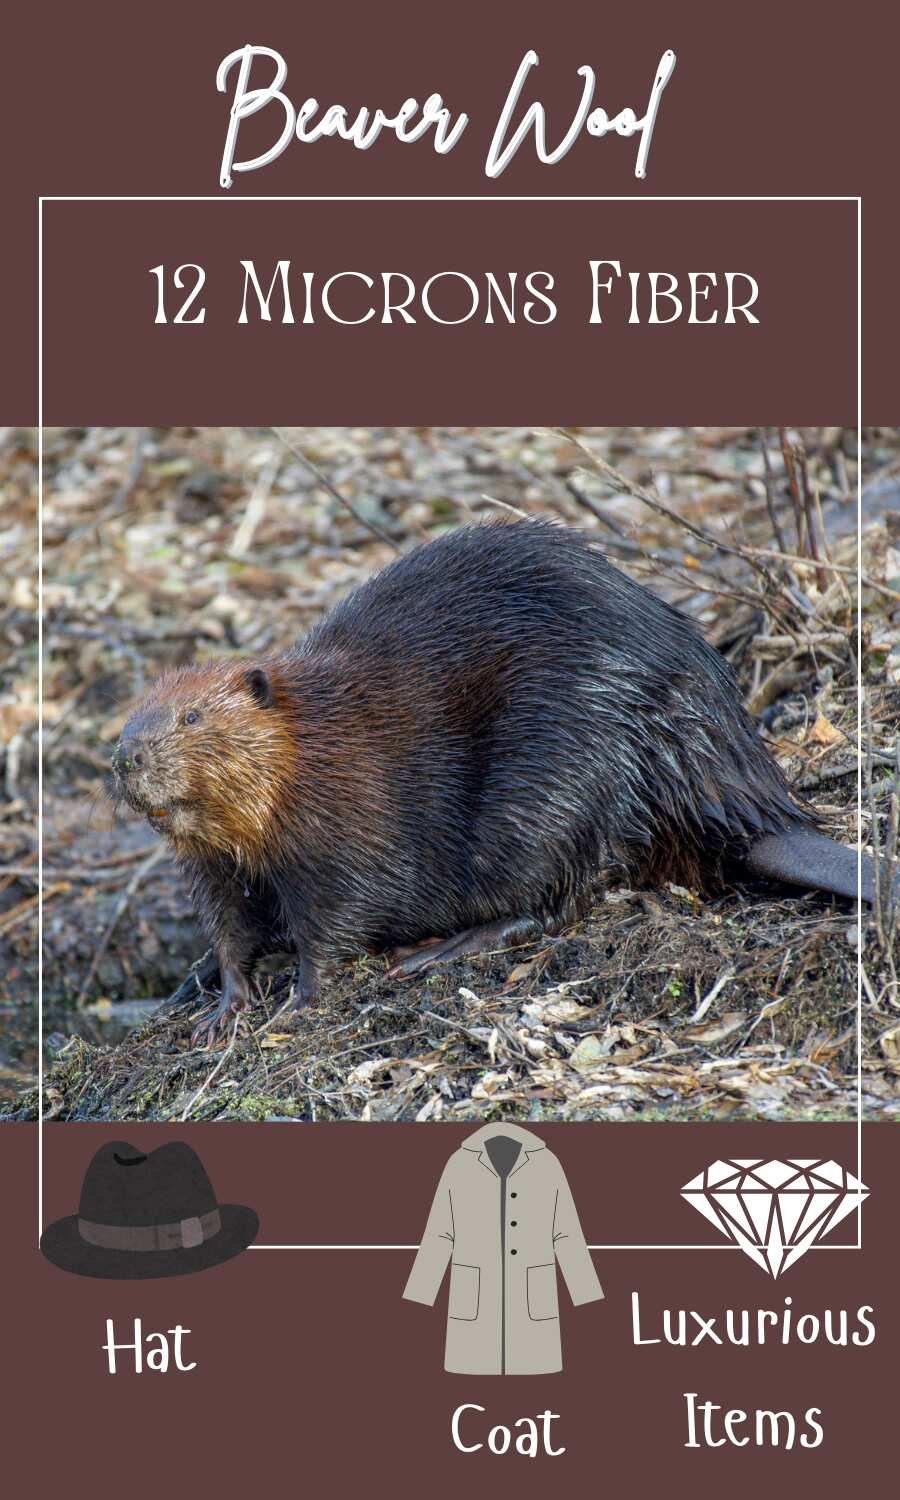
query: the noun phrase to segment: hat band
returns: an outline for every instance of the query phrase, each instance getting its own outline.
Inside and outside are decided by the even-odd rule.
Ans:
[[[98,1248],[134,1252],[164,1251],[195,1248],[219,1233],[221,1229],[220,1211],[216,1209],[200,1217],[188,1217],[172,1223],[144,1226],[121,1226],[94,1223],[78,1217],[78,1231],[84,1241]]]

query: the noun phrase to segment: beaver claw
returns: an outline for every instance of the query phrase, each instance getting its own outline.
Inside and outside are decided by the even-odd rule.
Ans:
[[[204,1046],[211,1049],[215,1043],[227,1034],[231,1018],[246,1009],[247,1006],[221,1002],[213,1012],[199,1021],[191,1034],[190,1043],[192,1049]]]
[[[296,1020],[308,1004],[317,999],[318,978],[315,966],[309,958],[302,954],[297,957],[294,972],[291,1000],[289,1010],[289,1018]]]
[[[250,995],[249,984],[245,976],[232,970],[226,970],[223,975],[223,985],[220,999],[216,1009],[199,1021],[192,1032],[190,1043],[192,1048],[203,1046],[210,1048],[227,1034],[231,1018],[250,1008]]]

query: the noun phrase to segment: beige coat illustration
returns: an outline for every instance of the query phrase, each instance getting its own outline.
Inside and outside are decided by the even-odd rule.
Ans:
[[[448,1161],[435,1193],[425,1232],[404,1292],[405,1298],[433,1306],[449,1262],[450,1278],[445,1370],[464,1374],[531,1374],[556,1372],[562,1368],[556,1269],[558,1263],[574,1305],[590,1302],[603,1296],[561,1164],[539,1137],[514,1124],[487,1125],[468,1138]]]

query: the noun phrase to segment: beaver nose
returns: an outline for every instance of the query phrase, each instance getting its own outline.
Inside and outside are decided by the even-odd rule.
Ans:
[[[113,767],[119,774],[124,775],[133,770],[140,770],[145,763],[145,756],[140,747],[140,742],[134,739],[120,741],[113,756]]]

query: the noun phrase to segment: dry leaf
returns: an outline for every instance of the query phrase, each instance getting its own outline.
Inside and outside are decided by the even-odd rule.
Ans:
[[[595,1067],[602,1061],[607,1060],[609,1053],[609,1041],[601,1040],[595,1033],[585,1037],[580,1041],[571,1054],[569,1060],[572,1066],[580,1072],[588,1071]]]
[[[748,1019],[745,1012],[729,1012],[705,1024],[689,1028],[682,1033],[683,1039],[702,1043],[708,1045],[723,1040],[742,1028]]]
[[[501,993],[506,993],[525,981],[544,965],[552,950],[546,947],[528,960],[518,964],[511,970],[502,988]]]
[[[267,1033],[260,1042],[261,1049],[273,1049],[284,1043],[294,1040],[294,1036],[290,1033]]]
[[[561,1024],[573,1023],[590,1015],[591,1011],[574,1000],[559,996],[553,991],[547,997],[527,1003],[521,1007],[521,1014],[532,1026],[552,1023]]]
[[[808,733],[807,742],[825,746],[845,742],[845,736],[821,712],[816,718]]]
[[[880,1045],[883,1055],[892,1061],[900,1061],[900,1024],[883,1033],[880,1039]]]

